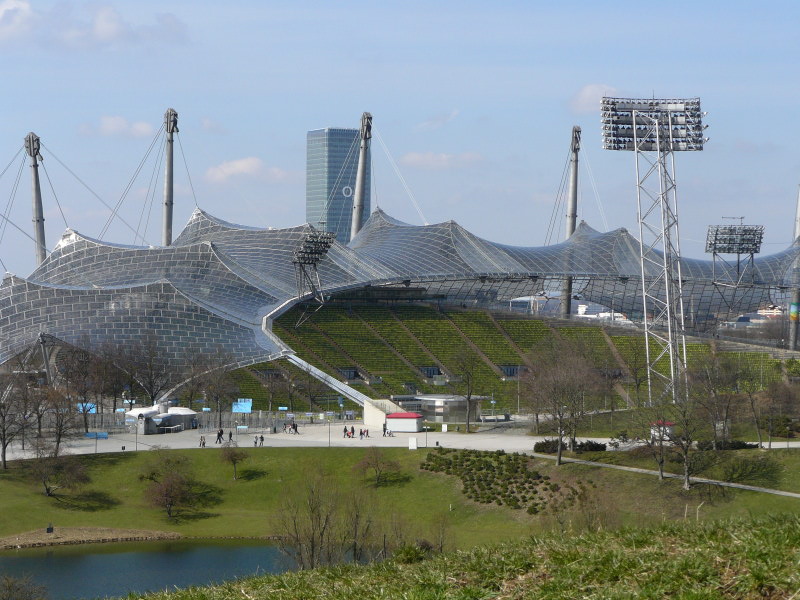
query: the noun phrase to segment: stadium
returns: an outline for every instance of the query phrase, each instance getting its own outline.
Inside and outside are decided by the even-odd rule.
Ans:
[[[508,405],[509,382],[517,378],[536,337],[546,326],[527,319],[527,325],[504,326],[490,313],[520,298],[536,299],[561,294],[561,305],[574,299],[599,305],[636,322],[653,318],[642,311],[642,281],[657,282],[662,273],[656,262],[642,260],[640,242],[624,228],[602,233],[581,222],[562,243],[538,247],[516,247],[479,238],[453,221],[419,226],[401,222],[378,209],[362,224],[354,218],[352,239],[346,244],[309,223],[286,229],[264,229],[232,224],[196,208],[180,235],[171,240],[171,191],[165,198],[165,240],[163,246],[126,246],[100,241],[68,229],[49,255],[41,251],[40,265],[26,279],[7,274],[0,286],[0,365],[43,348],[43,368],[49,368],[48,347],[123,348],[149,340],[172,373],[187,374],[197,356],[213,348],[225,357],[225,370],[261,366],[238,373],[243,387],[269,375],[264,363],[284,359],[359,405],[411,391],[434,391],[434,382],[453,379],[454,346],[462,346],[477,356],[484,374],[482,392],[496,394]],[[800,286],[796,265],[800,251],[797,242],[780,253],[735,263],[679,258],[687,332],[711,332],[722,319],[785,301],[786,292]],[[607,333],[579,331],[584,341],[600,337],[596,362],[625,362],[608,342]],[[176,129],[177,115],[171,108],[165,116],[165,130]],[[453,328],[436,331],[436,321],[441,318]],[[35,164],[37,138],[31,138],[29,149]],[[365,394],[346,382],[362,384]],[[400,332],[386,329],[397,321]],[[362,134],[362,151],[370,135]],[[333,322],[350,318],[349,326]],[[163,393],[174,393],[181,381]],[[365,112],[363,123],[372,123]]]

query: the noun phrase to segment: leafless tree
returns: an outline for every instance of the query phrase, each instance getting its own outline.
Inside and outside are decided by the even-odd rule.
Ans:
[[[90,402],[90,395],[95,386],[93,378],[95,367],[96,358],[87,348],[89,343],[84,340],[79,347],[64,347],[60,349],[61,370],[64,380],[63,392],[67,395],[74,404],[78,413],[82,416],[84,432],[88,432],[88,414],[95,408],[95,404]]]
[[[562,448],[564,439],[568,438],[572,447],[580,421],[585,414],[586,398],[602,388],[602,377],[592,365],[588,353],[583,345],[575,341],[554,335],[540,343],[531,356],[533,382],[531,386],[531,400],[542,410],[546,410],[556,426],[558,438],[557,465],[562,464]]]
[[[481,359],[475,352],[465,346],[455,357],[451,366],[453,373],[459,380],[454,386],[457,392],[464,396],[466,407],[466,432],[470,434],[470,425],[475,404],[473,397],[476,391],[479,370],[483,363]]]
[[[761,403],[762,407],[762,423],[767,431],[767,444],[768,448],[772,449],[772,437],[781,433],[788,434],[788,431],[784,431],[786,419],[791,406],[796,405],[798,395],[795,387],[783,382],[773,382],[768,387],[765,393],[763,394]]]
[[[168,518],[173,518],[178,510],[193,505],[197,499],[193,491],[194,481],[190,463],[185,455],[157,448],[150,452],[139,476],[141,479],[149,482],[145,490],[145,498],[153,506],[165,510]]]
[[[88,482],[89,477],[82,462],[75,457],[71,456],[58,455],[54,450],[53,444],[45,440],[37,440],[35,451],[35,457],[29,464],[30,471],[33,477],[42,484],[46,496],[50,497],[54,496],[57,490],[64,488],[72,489]]]
[[[27,400],[30,391],[22,375],[10,371],[0,374],[0,461],[3,469],[7,469],[7,448],[18,436],[23,437],[27,420],[30,415],[30,404]]]
[[[286,554],[302,569],[310,569],[339,562],[342,556],[342,551],[338,529],[341,499],[333,482],[322,473],[318,472],[307,477],[299,490],[295,493],[288,496],[277,512],[275,525],[280,532],[279,547]]]
[[[221,349],[217,350],[207,356],[208,371],[203,378],[203,391],[208,402],[216,407],[218,419],[218,427],[222,429],[222,411],[223,405],[228,406],[238,393],[239,387],[229,370],[229,366],[233,362],[231,357]]]
[[[400,469],[400,464],[396,461],[387,458],[383,452],[375,446],[371,446],[366,451],[364,456],[359,462],[354,465],[353,470],[361,473],[370,472],[374,475],[376,487],[380,486],[385,477],[390,473],[397,473]]]
[[[737,397],[735,392],[736,378],[736,365],[729,359],[714,352],[699,358],[688,372],[693,399],[703,407],[709,419],[712,431],[712,441],[714,450],[718,448],[720,440],[724,442],[729,436],[730,417],[733,404]]]
[[[49,386],[42,389],[46,411],[49,417],[50,429],[52,436],[52,452],[54,456],[60,455],[66,441],[78,426],[76,419],[77,415],[72,398],[61,389],[53,386]]]
[[[171,386],[177,383],[177,374],[173,370],[167,358],[161,349],[158,339],[155,335],[150,334],[130,343],[121,357],[122,364],[120,366],[138,383],[151,405],[155,403],[163,393],[169,390]]]
[[[222,461],[232,465],[234,473],[233,478],[235,481],[237,478],[237,465],[247,459],[249,455],[242,449],[238,448],[236,442],[227,442],[223,445],[220,456]]]

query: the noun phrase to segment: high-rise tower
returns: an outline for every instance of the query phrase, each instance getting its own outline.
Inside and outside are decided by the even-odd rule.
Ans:
[[[306,210],[306,221],[318,229],[335,233],[337,240],[342,243],[348,243],[350,239],[353,205],[361,137],[359,129],[327,128],[307,132]],[[366,221],[371,211],[370,192],[371,170],[368,156],[366,175],[364,200],[362,214],[362,222]]]

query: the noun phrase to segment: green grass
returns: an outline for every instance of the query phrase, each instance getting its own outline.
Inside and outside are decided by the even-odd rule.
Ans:
[[[800,547],[800,518],[790,514],[703,524],[691,522],[665,523],[651,529],[637,530],[600,531],[577,536],[571,532],[437,556],[412,565],[393,560],[365,566],[351,565],[271,576],[255,577],[212,587],[158,593],[147,596],[150,600],[251,600],[277,597],[288,600],[312,598],[400,598],[412,600],[499,598],[539,598],[544,599],[599,598],[794,598],[800,586],[797,558]]]
[[[360,448],[244,448],[250,457],[239,468],[249,479],[232,480],[232,467],[221,462],[218,449],[210,448],[203,450],[175,450],[188,457],[199,480],[218,489],[222,503],[207,510],[212,515],[202,519],[169,521],[163,512],[147,506],[143,493],[145,485],[137,476],[149,452],[81,456],[88,466],[93,482],[76,492],[67,492],[59,499],[44,497],[41,486],[26,478],[22,462],[13,462],[9,470],[0,472],[0,536],[41,528],[51,522],[60,527],[81,526],[124,528],[145,528],[173,531],[190,536],[270,536],[269,519],[285,496],[301,486],[310,473],[320,469],[333,475],[337,487],[368,486],[368,481],[352,471],[352,466],[363,457],[365,450]],[[418,465],[427,453],[423,450],[384,449],[385,455],[401,462],[403,469],[410,477],[407,482],[378,488],[375,492],[379,503],[387,509],[392,506],[422,534],[453,505],[454,544],[461,547],[519,537],[521,523],[506,509],[480,506],[464,499],[455,480],[421,471]],[[425,510],[420,510],[420,498],[425,502]]]

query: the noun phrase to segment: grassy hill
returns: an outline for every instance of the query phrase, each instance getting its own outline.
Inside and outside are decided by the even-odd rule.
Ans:
[[[590,362],[599,369],[623,373],[622,385],[631,397],[635,397],[632,376],[644,359],[644,340],[638,331],[607,334],[600,325],[535,318],[510,313],[494,314],[484,310],[443,309],[421,304],[352,304],[326,304],[298,327],[300,309],[292,309],[275,321],[273,331],[303,358],[335,377],[343,380],[345,374],[359,373],[350,383],[369,396],[379,398],[408,393],[458,393],[459,384],[435,385],[431,373],[454,374],[459,355],[467,355],[475,360],[476,395],[494,396],[498,413],[516,411],[518,389],[513,374],[515,368],[530,366],[529,353],[545,338],[557,334],[585,344]],[[254,409],[268,409],[270,394],[255,374],[278,370],[292,375],[292,368],[284,361],[253,366],[236,372],[242,396],[254,398]],[[723,352],[729,359],[757,370],[765,386],[783,376],[781,361],[759,352]],[[689,368],[712,351],[708,343],[694,342],[687,345]],[[273,390],[273,401],[286,402],[286,391]],[[623,398],[617,398],[617,406],[625,406]]]
[[[781,515],[706,523],[666,523],[651,529],[604,531],[576,535],[552,535],[436,556],[413,564],[398,559],[366,566],[345,566],[251,578],[218,586],[147,595],[149,600],[256,600],[278,597],[288,600],[314,598],[392,598],[419,599],[536,598],[546,599],[583,598],[796,598],[800,585],[800,571],[796,565],[800,548],[800,516]]]

